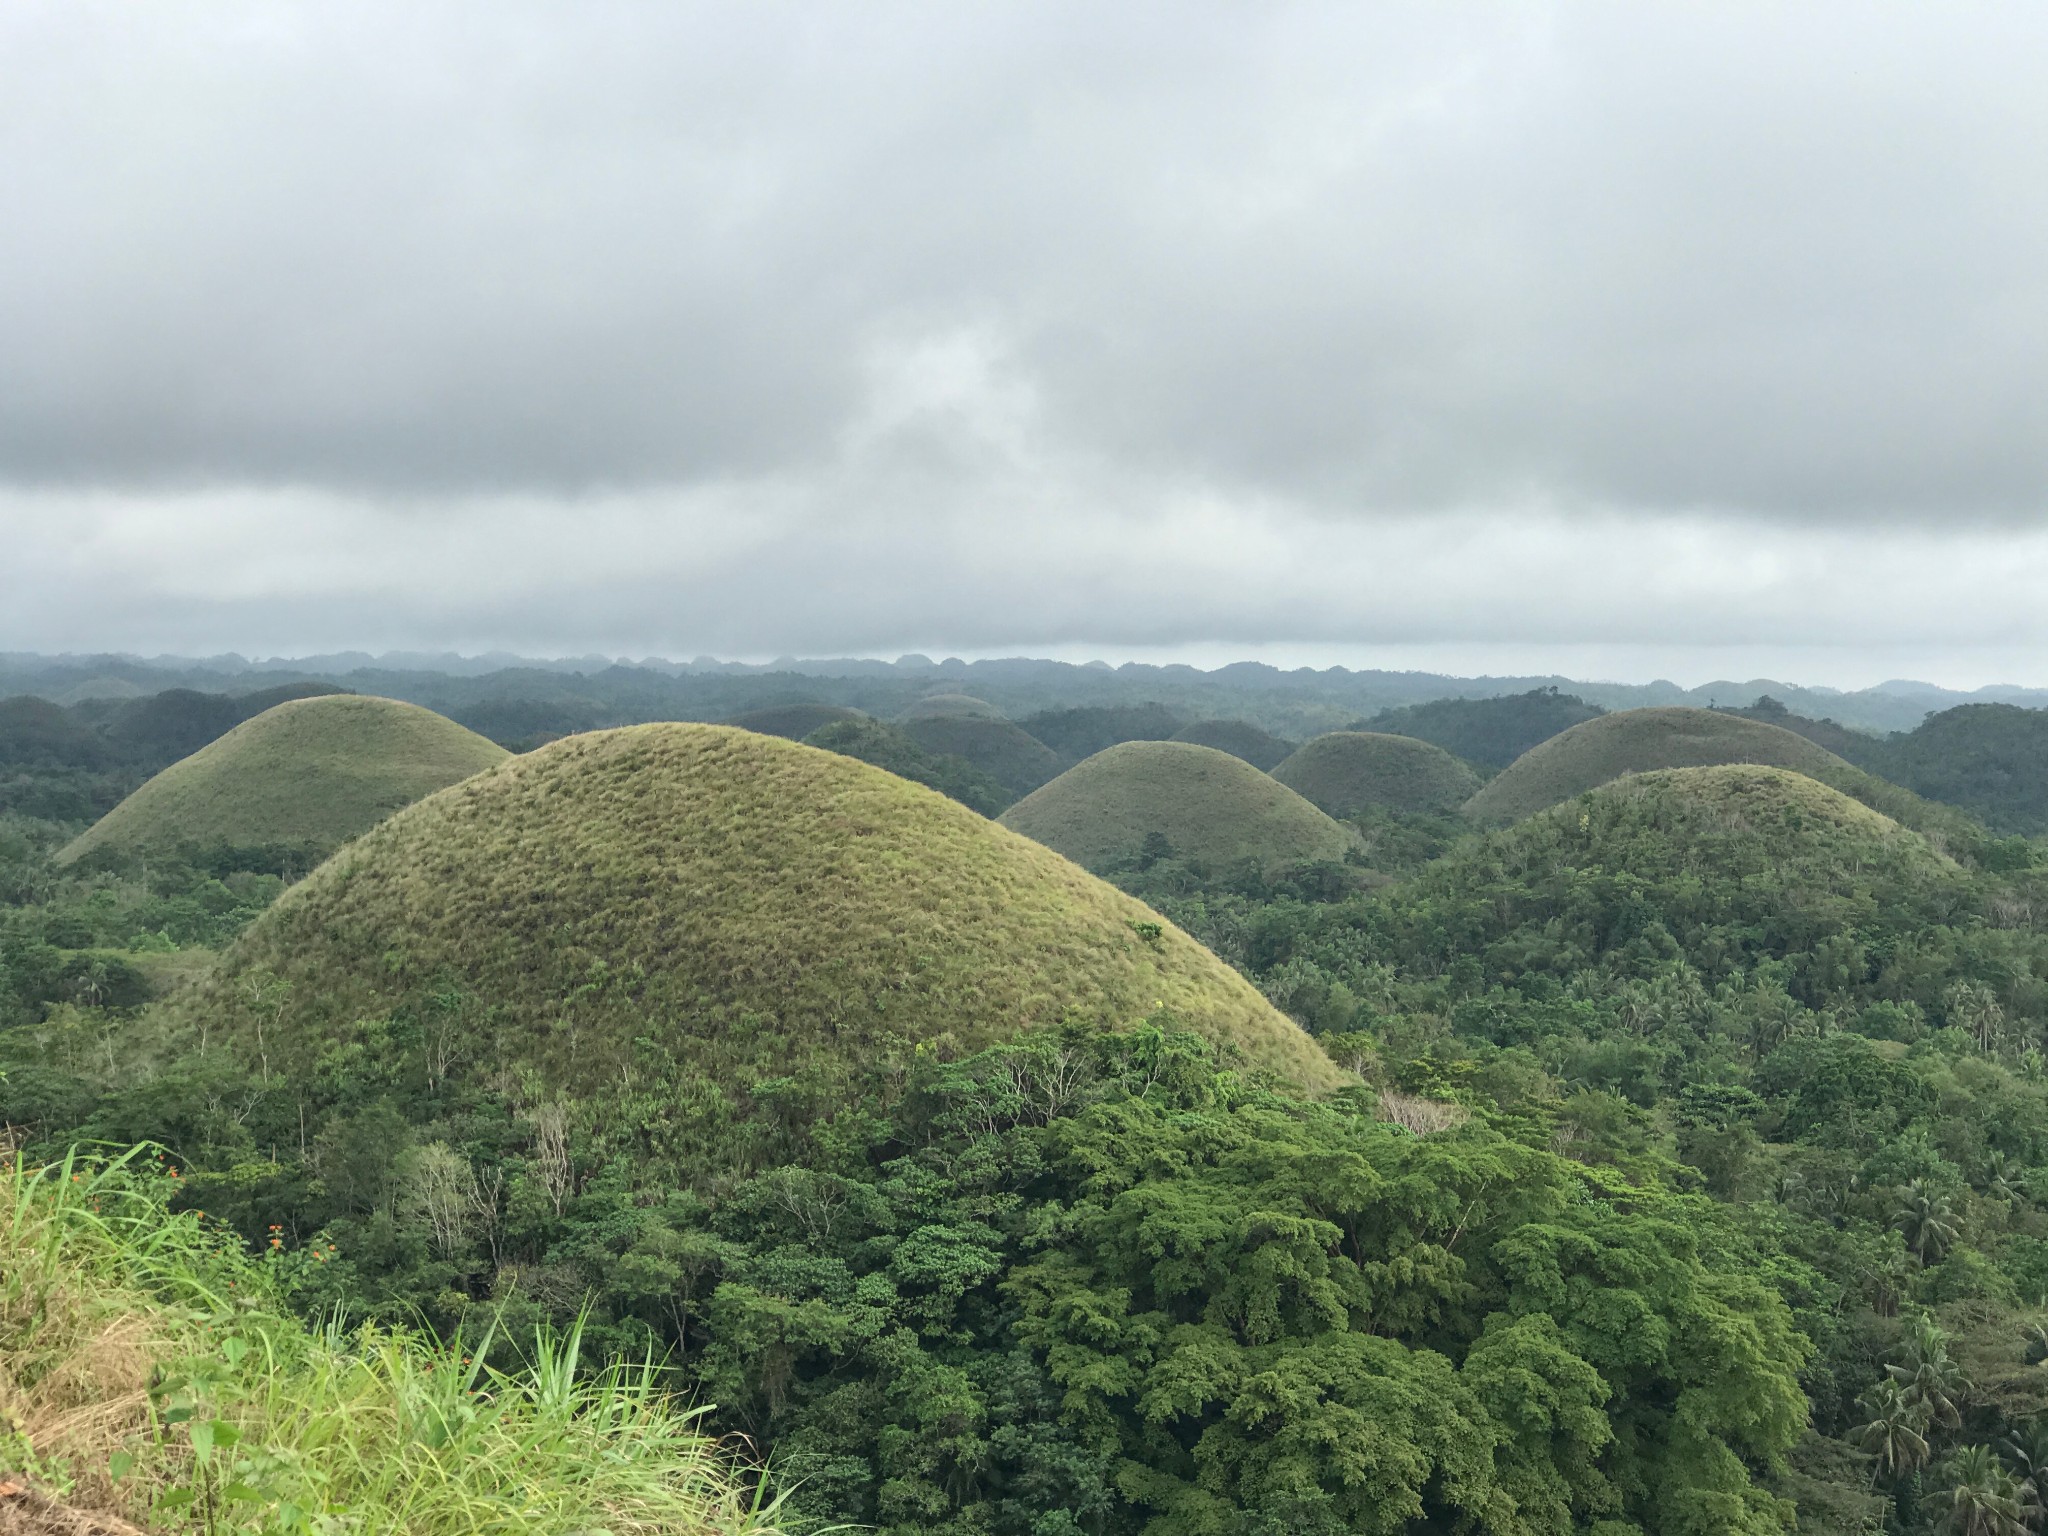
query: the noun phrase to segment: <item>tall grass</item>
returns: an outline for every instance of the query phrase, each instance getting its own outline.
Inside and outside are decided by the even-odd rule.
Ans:
[[[88,1512],[126,1518],[158,1530],[391,1533],[425,1536],[511,1532],[567,1536],[664,1532],[775,1536],[777,1509],[758,1480],[659,1387],[651,1366],[584,1370],[579,1329],[540,1340],[525,1368],[501,1372],[453,1347],[403,1332],[305,1328],[275,1303],[266,1266],[197,1216],[166,1211],[167,1177],[137,1153],[103,1162],[73,1158],[45,1168],[0,1163],[0,1464],[75,1528]]]

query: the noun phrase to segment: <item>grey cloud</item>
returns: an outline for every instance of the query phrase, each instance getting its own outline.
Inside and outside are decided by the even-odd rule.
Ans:
[[[904,522],[997,516],[1004,482],[1035,469],[1051,488],[1164,487],[1321,516],[1524,505],[1765,518],[2035,518],[2048,488],[2048,184],[2037,169],[2048,118],[2048,16],[2020,4],[1947,11],[1857,6],[870,6],[457,3],[292,7],[29,0],[0,15],[0,479],[21,486],[297,485],[404,499],[772,482],[789,505],[827,517],[834,490],[882,465]]]

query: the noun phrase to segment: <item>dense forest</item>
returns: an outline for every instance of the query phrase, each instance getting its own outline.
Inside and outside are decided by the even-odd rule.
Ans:
[[[1227,715],[1191,713],[1187,693],[1015,697],[949,676],[881,708],[813,677],[717,671],[722,719],[758,712],[755,735],[705,738],[736,785],[674,854],[612,853],[640,824],[632,758],[577,803],[564,733],[612,723],[608,705],[505,698],[452,716],[526,756],[484,772],[507,809],[459,784],[401,815],[365,777],[362,832],[241,840],[237,774],[289,778],[292,738],[245,729],[324,689],[0,700],[0,1119],[30,1165],[148,1148],[165,1219],[204,1219],[282,1312],[453,1340],[510,1380],[572,1329],[588,1363],[642,1361],[760,1459],[789,1527],[855,1522],[905,1536],[1407,1531],[1519,1533],[2023,1532],[2048,1512],[2048,843],[2048,716],[2007,703],[1969,703],[1888,737],[1758,699],[1735,712],[1825,748],[1810,773],[1744,756],[1631,770],[1500,825],[1394,795],[1320,811],[1246,759],[1344,730],[1430,742],[1475,786],[1604,711],[1591,696],[1546,687],[1307,714],[1297,689]],[[1035,918],[1038,869],[993,825],[1028,796],[1087,829],[1086,866]],[[196,805],[225,807],[218,834],[93,843],[80,834],[167,772]],[[1316,1045],[1315,1091],[1248,1044],[1265,1025],[1172,944],[1178,928]],[[501,968],[542,942],[517,926],[523,881],[590,913],[599,937],[565,935],[515,998]],[[913,950],[882,950],[885,916],[807,905],[862,858],[887,867],[866,897],[928,916]],[[472,883],[503,911],[510,961],[448,937]],[[1007,892],[1000,913],[913,866],[923,848]],[[689,1056],[670,1040],[716,993],[720,1054]],[[527,815],[499,845],[456,845],[437,828]],[[651,931],[671,883],[721,912]],[[798,867],[786,906],[721,894]],[[1058,1003],[1006,1038],[973,1022],[995,997],[1011,1015]],[[744,947],[749,929],[817,961],[802,975]],[[528,873],[516,847],[562,837],[561,873]],[[816,867],[775,844],[761,822],[783,814]],[[816,1043],[793,1055],[767,1039],[800,1017]],[[1159,988],[1110,1004],[1127,970]]]

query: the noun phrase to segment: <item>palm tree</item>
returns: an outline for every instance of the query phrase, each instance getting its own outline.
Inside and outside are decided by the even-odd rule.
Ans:
[[[1851,1432],[1851,1442],[1875,1459],[1873,1483],[1880,1474],[1893,1479],[1924,1464],[1930,1455],[1930,1444],[1922,1432],[1925,1421],[1920,1411],[1908,1402],[1900,1386],[1892,1380],[1881,1381],[1859,1400],[1859,1405],[1872,1417]]]
[[[1994,1150],[1987,1154],[1982,1179],[1982,1187],[1985,1193],[1995,1199],[2011,1202],[2019,1198],[2021,1192],[2016,1172],[2010,1166],[2004,1152]]]
[[[1966,1384],[1948,1353],[1945,1336],[1929,1315],[1922,1313],[1909,1325],[1904,1343],[1904,1361],[1886,1366],[1887,1377],[1899,1388],[1905,1404],[1919,1415],[1923,1425],[1955,1430],[1961,1426],[1960,1399]]]
[[[1949,1475],[1953,1480],[1946,1498],[1939,1501],[1942,1514],[1938,1529],[1954,1536],[2027,1536],[2027,1514],[2034,1500],[2034,1487],[2016,1477],[1983,1445],[1972,1445],[1957,1452],[1950,1462]]]
[[[1939,1261],[1959,1236],[1959,1228],[1953,1207],[1947,1196],[1931,1188],[1924,1180],[1915,1179],[1908,1187],[1893,1220],[1903,1233],[1907,1244],[1923,1265]]]

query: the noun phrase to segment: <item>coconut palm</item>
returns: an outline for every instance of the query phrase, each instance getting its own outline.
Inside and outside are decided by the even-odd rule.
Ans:
[[[1946,1195],[1932,1188],[1923,1180],[1915,1179],[1907,1188],[1892,1222],[1903,1232],[1908,1247],[1924,1265],[1939,1261],[1959,1237],[1959,1226],[1952,1204]]]
[[[1906,1405],[1920,1415],[1922,1425],[1953,1430],[1961,1427],[1960,1400],[1967,1384],[1947,1351],[1945,1335],[1928,1314],[1921,1314],[1908,1326],[1902,1352],[1903,1362],[1886,1365],[1887,1376],[1899,1389]]]
[[[1972,1445],[1957,1452],[1949,1464],[1949,1490],[1936,1501],[1942,1512],[1938,1529],[1953,1536],[2027,1536],[2027,1516],[2034,1503],[2034,1485],[2015,1476],[1985,1445]]]
[[[1920,1410],[1908,1402],[1901,1387],[1894,1380],[1881,1381],[1858,1401],[1870,1418],[1851,1432],[1851,1443],[1874,1458],[1873,1481],[1880,1475],[1894,1479],[1926,1463],[1931,1446],[1922,1432],[1926,1422]]]

